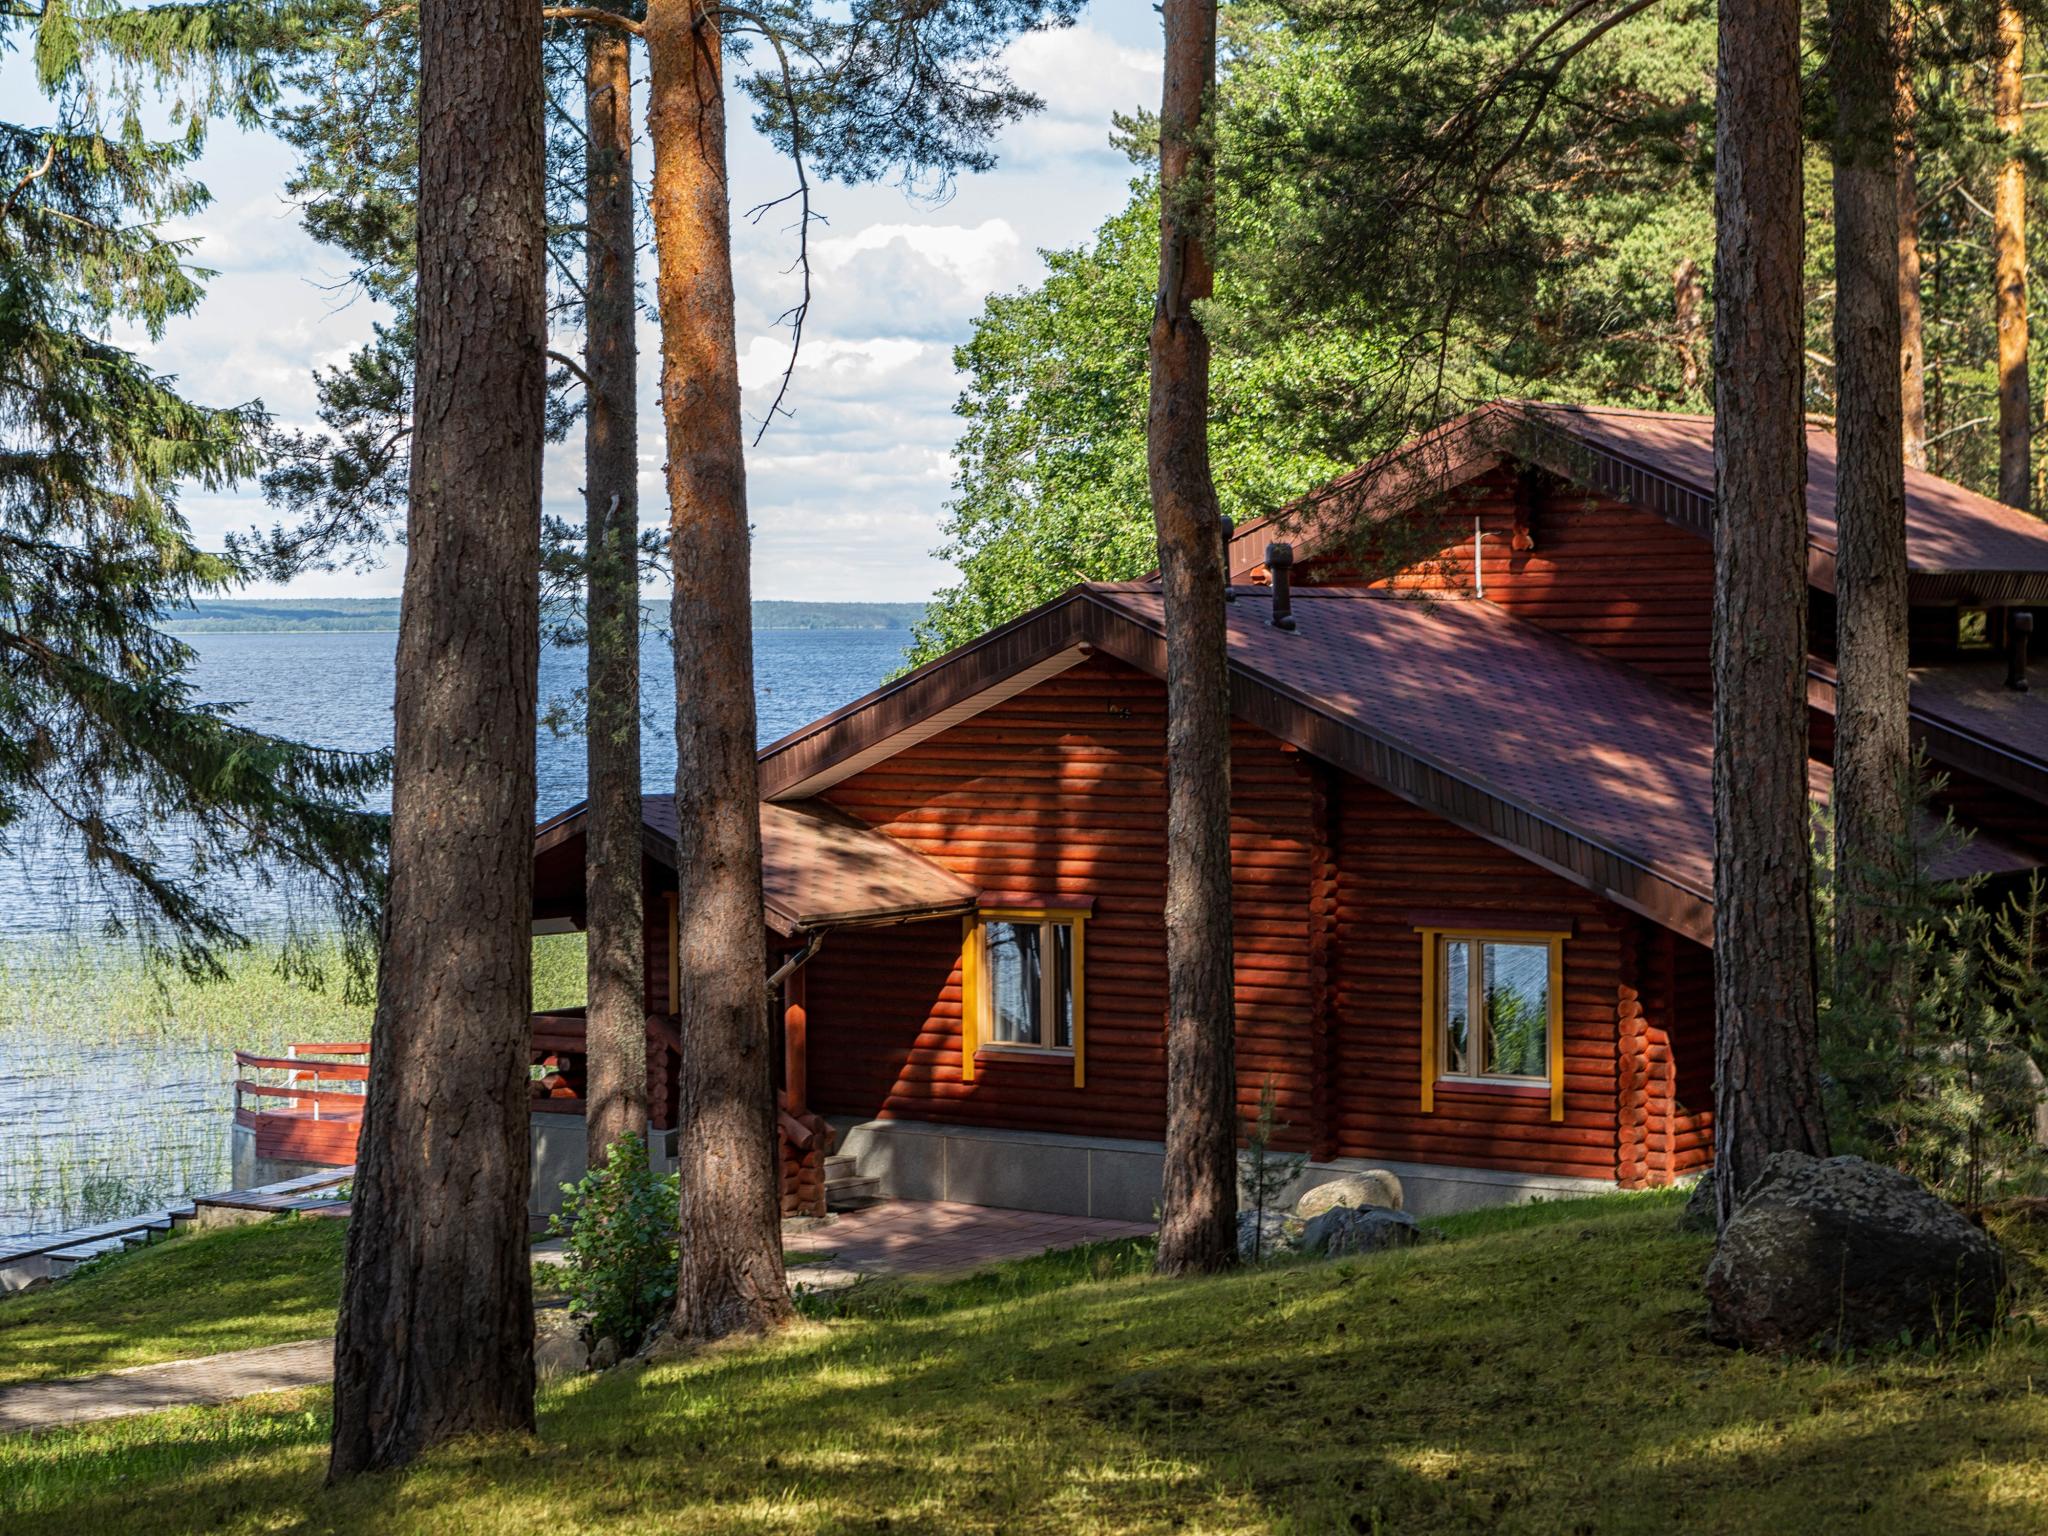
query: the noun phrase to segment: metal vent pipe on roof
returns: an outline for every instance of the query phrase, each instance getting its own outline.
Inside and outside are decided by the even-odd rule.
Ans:
[[[2032,612],[2018,611],[2010,614],[2008,621],[2009,645],[2007,688],[2025,693],[2030,687],[2027,676],[2029,644],[2034,622]]]
[[[1225,602],[1233,602],[1237,599],[1231,583],[1232,545],[1234,534],[1234,521],[1228,514],[1219,517],[1222,567],[1225,579]]]
[[[1290,543],[1282,542],[1268,542],[1265,551],[1265,562],[1271,577],[1272,608],[1270,621],[1273,626],[1284,631],[1294,631],[1297,625],[1291,610],[1291,570],[1293,562],[1293,551]]]

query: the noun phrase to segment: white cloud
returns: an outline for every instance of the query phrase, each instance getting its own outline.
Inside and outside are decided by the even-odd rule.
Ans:
[[[1022,38],[1005,55],[1015,78],[1045,99],[1045,111],[1004,130],[993,172],[961,179],[942,200],[917,200],[890,186],[816,187],[816,209],[830,221],[814,230],[813,302],[787,410],[749,455],[750,517],[756,529],[756,592],[766,597],[917,600],[953,578],[931,555],[953,476],[954,402],[962,386],[950,360],[990,293],[1015,290],[1042,271],[1037,249],[1072,246],[1123,205],[1132,168],[1106,144],[1112,113],[1158,100],[1158,19],[1149,7],[1125,1],[1092,9],[1086,25]],[[199,238],[195,261],[220,270],[198,312],[172,322],[161,344],[124,337],[201,401],[258,399],[287,424],[313,422],[312,369],[342,362],[370,333],[378,308],[335,292],[347,259],[306,238],[281,190],[293,162],[287,146],[221,125],[198,171],[218,200],[177,230]],[[790,189],[790,169],[744,123],[750,111],[734,102],[731,162],[740,367],[750,440],[787,364],[789,335],[779,318],[801,293],[788,208],[748,223],[744,210]],[[665,446],[658,406],[658,335],[642,324],[640,487],[643,525],[665,525]],[[218,496],[188,495],[184,506],[205,536],[270,518],[253,487]],[[546,507],[579,521],[582,448],[574,437],[546,455]],[[395,560],[373,574],[309,576],[296,586],[303,595],[396,593],[401,576]],[[0,91],[14,107],[27,79],[17,59],[0,64]],[[654,266],[649,254],[641,277],[651,298]],[[638,157],[643,181],[651,159],[643,136]]]

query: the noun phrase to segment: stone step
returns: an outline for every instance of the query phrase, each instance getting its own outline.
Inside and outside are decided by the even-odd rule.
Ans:
[[[824,1176],[828,1182],[837,1179],[858,1177],[857,1161],[852,1155],[836,1154],[826,1157],[823,1167]]]
[[[843,1176],[836,1178],[828,1178],[824,1187],[827,1211],[857,1210],[877,1202],[880,1198],[879,1192],[880,1180],[872,1177]]]

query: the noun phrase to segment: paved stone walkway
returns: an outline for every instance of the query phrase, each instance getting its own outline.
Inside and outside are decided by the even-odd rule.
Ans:
[[[1152,1224],[1009,1210],[946,1202],[884,1201],[803,1232],[785,1232],[784,1246],[787,1253],[815,1256],[822,1262],[791,1267],[791,1284],[816,1289],[846,1284],[863,1273],[927,1274],[966,1270],[1002,1260],[1028,1257],[1053,1249],[1151,1234]]]
[[[219,1403],[261,1393],[326,1384],[332,1372],[333,1340],[322,1339],[134,1368],[94,1376],[29,1383],[0,1389],[0,1434],[104,1419],[186,1405]]]

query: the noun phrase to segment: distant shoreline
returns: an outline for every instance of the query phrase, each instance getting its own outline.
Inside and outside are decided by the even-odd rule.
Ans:
[[[171,635],[342,633],[395,633],[398,628],[398,598],[357,598],[353,599],[208,600],[196,603],[186,612],[163,621],[160,627]],[[926,610],[923,603],[806,602],[793,600],[757,600],[753,605],[753,629],[758,632],[852,631],[900,632],[907,635]],[[643,601],[642,608],[650,623],[659,627],[667,618],[667,603]]]

